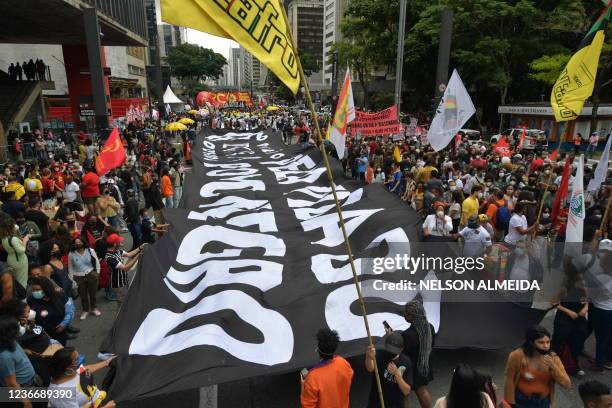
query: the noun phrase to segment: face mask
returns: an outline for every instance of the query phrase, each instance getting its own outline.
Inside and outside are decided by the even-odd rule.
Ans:
[[[30,321],[34,321],[36,316],[36,311],[32,310],[30,310],[30,311],[27,318]]]
[[[39,300],[43,298],[44,297],[44,293],[41,289],[41,291],[34,291],[33,290],[32,295],[34,299],[39,299]]]
[[[518,247],[518,248],[515,249],[515,254],[518,256],[523,256],[525,253],[523,248]]]
[[[492,184],[492,182],[486,182],[486,184],[485,182],[486,186],[490,187]]]
[[[510,184],[511,185],[513,186],[516,185],[516,181],[511,181]]]
[[[478,193],[477,197],[480,199],[483,198],[483,193]]]
[[[62,256],[61,251],[53,251],[52,253],[51,251],[51,256],[59,259]]]
[[[19,336],[23,336],[25,334],[26,330],[27,329],[23,326],[19,325]]]
[[[550,354],[550,350],[542,350],[536,347],[535,349],[538,353],[542,355],[546,355]]]
[[[499,175],[500,177],[504,177],[505,175],[505,173],[504,172],[500,172]]]
[[[546,170],[545,169],[544,174],[549,175],[550,174],[550,170]]]
[[[437,216],[441,218],[444,217],[444,211],[437,211]]]
[[[548,213],[543,213],[543,215],[542,215],[544,219],[548,219],[550,216],[550,214]]]
[[[451,186],[449,187],[450,191],[456,191],[456,186]]]

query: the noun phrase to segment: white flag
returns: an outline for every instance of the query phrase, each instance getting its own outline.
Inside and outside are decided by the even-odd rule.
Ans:
[[[597,192],[605,179],[608,171],[609,159],[609,154],[611,146],[612,136],[612,132],[608,137],[608,138],[603,154],[598,164],[594,173],[594,177],[590,181],[587,188],[587,191],[592,192]]]
[[[577,170],[573,184],[572,193],[570,199],[566,233],[566,245],[565,254],[571,256],[578,256],[582,253],[583,231],[585,216],[585,199],[583,186],[584,170],[584,158],[581,154],[578,158]]]
[[[475,108],[469,95],[459,76],[457,70],[454,70],[443,96],[441,99],[435,115],[432,121],[427,137],[429,144],[433,147],[435,151],[439,151],[445,148],[467,121],[475,112]]]
[[[347,130],[347,125],[355,119],[355,110],[349,69],[347,68],[340,96],[337,105],[335,114],[330,128],[329,139],[335,146],[339,159],[342,160],[345,152],[345,142]]]

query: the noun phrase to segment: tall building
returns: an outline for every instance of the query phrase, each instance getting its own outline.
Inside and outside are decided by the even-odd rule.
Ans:
[[[307,53],[314,57],[321,68],[308,77],[310,87],[314,90],[321,90],[324,84],[323,79],[324,37],[324,0],[291,0],[286,3],[288,17],[294,39],[297,44],[298,50],[302,53]]]
[[[331,55],[331,48],[333,43],[342,40],[342,34],[339,27],[347,5],[347,0],[325,0],[324,19],[323,65],[322,63],[323,81],[326,89],[330,89],[332,84],[333,70],[332,64],[329,62]]]
[[[228,77],[228,85],[238,88],[241,84],[242,78],[241,68],[242,64],[240,53],[241,55],[241,48],[231,48],[230,50],[228,68],[229,68]]]
[[[167,24],[159,24],[157,27],[159,39],[160,53],[161,57],[167,57],[170,49],[175,46],[180,45],[186,42],[186,28]]]

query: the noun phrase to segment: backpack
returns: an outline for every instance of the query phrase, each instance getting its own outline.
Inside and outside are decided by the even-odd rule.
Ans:
[[[503,206],[498,206],[496,214],[495,224],[497,229],[500,230],[508,231],[509,227],[509,222],[511,218],[511,214],[505,201]]]

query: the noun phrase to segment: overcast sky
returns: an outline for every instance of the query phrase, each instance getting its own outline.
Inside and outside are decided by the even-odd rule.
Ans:
[[[234,41],[218,37],[192,29],[187,29],[187,42],[200,45],[200,46],[213,49],[214,51],[223,55],[227,58],[229,58],[230,48],[238,47],[238,44]],[[156,0],[157,18],[158,24],[162,24],[161,17],[160,0]]]

